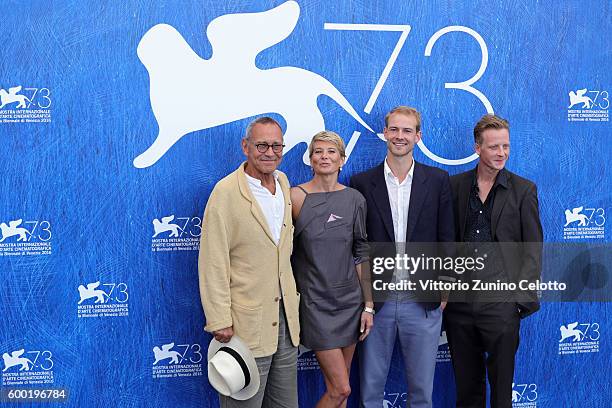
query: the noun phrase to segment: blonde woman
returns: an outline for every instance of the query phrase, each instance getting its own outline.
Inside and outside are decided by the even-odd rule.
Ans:
[[[292,265],[298,288],[302,295],[300,305],[301,343],[314,351],[324,376],[327,389],[316,407],[344,407],[350,393],[349,376],[351,363],[357,341],[365,339],[373,325],[373,312],[369,286],[368,247],[366,233],[366,201],[359,192],[338,182],[338,175],[345,158],[345,148],[343,140],[334,132],[322,131],[314,136],[309,147],[309,154],[314,177],[309,181],[291,189],[292,208],[295,227]]]

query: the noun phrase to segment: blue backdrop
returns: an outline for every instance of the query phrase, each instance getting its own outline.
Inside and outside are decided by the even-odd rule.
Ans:
[[[0,186],[0,351],[3,355],[2,388],[67,388],[70,407],[216,407],[218,398],[206,380],[206,350],[211,337],[205,331],[196,278],[201,216],[214,184],[244,160],[238,144],[248,121],[259,114],[272,114],[287,128],[288,145],[281,168],[295,185],[308,179],[311,173],[302,157],[313,132],[326,128],[340,133],[348,144],[350,155],[342,179],[380,163],[386,152],[380,137],[385,112],[399,104],[415,106],[422,112],[423,143],[415,152],[416,160],[456,173],[474,167],[471,128],[480,115],[492,111],[510,119],[512,150],[507,168],[537,183],[546,242],[607,243],[612,238],[607,222],[611,200],[609,94],[611,90],[610,5],[599,1],[566,2],[448,1],[298,1],[158,1],[148,5],[140,1],[3,1],[1,5],[0,138],[3,155]],[[541,312],[523,321],[514,388],[514,407],[604,407],[612,405],[610,366],[610,306],[606,303],[544,303]],[[299,378],[300,406],[312,407],[325,388],[312,352],[301,350]],[[435,407],[453,407],[454,387],[447,346],[442,335],[434,394]],[[385,408],[406,406],[401,360],[398,355],[387,380]],[[355,407],[356,382],[348,406]]]

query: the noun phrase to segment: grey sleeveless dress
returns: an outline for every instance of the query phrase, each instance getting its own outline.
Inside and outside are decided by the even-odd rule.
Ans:
[[[292,266],[298,288],[301,294],[300,310],[301,344],[312,350],[324,350],[348,346],[357,342],[359,336],[360,318],[363,307],[363,297],[355,265],[368,259],[368,248],[366,231],[366,201],[357,190],[348,187],[342,190],[326,193],[313,193],[307,194],[295,225]]]

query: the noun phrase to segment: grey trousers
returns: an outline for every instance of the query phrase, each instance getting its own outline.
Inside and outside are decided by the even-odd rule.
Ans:
[[[276,353],[270,356],[258,358],[256,360],[260,376],[260,386],[258,392],[251,399],[244,401],[240,401],[220,395],[220,408],[298,408],[297,383],[297,362],[298,350],[291,343],[283,306],[280,301],[278,347]]]

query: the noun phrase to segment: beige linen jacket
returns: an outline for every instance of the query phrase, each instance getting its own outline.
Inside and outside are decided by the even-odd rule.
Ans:
[[[256,357],[268,356],[276,353],[278,338],[279,301],[283,300],[291,340],[294,346],[299,345],[299,298],[290,262],[293,245],[293,229],[289,188],[289,183],[285,174],[279,171],[278,180],[284,195],[285,209],[279,244],[275,243],[262,210],[251,192],[245,175],[243,162],[238,169],[218,182],[210,195],[203,217],[198,266],[200,294],[206,319],[205,330],[209,332],[232,326],[235,334],[244,340]]]

